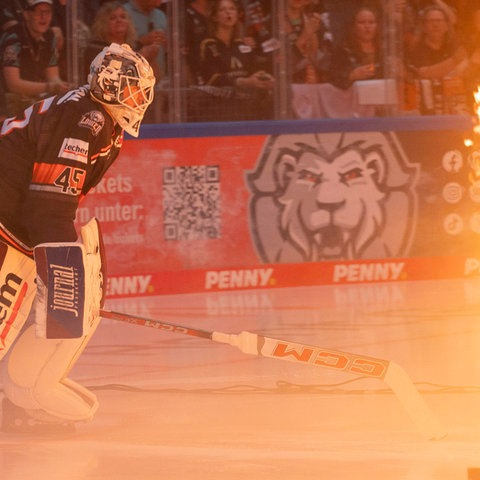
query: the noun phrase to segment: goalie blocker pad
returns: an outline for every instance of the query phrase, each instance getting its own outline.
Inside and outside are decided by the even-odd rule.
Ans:
[[[48,243],[41,244],[35,247],[34,254],[37,270],[37,291],[36,314],[37,336],[44,338],[57,339],[78,338],[88,335],[104,302],[106,285],[104,251],[98,222],[94,219],[81,229],[82,242]]]

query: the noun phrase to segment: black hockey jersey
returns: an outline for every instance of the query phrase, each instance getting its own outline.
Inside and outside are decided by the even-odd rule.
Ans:
[[[206,84],[219,87],[230,86],[234,86],[236,81],[240,77],[247,77],[255,72],[256,68],[254,62],[255,57],[252,48],[247,45],[240,39],[233,39],[230,45],[226,45],[223,41],[215,37],[209,37],[202,41],[200,48],[200,62],[199,66],[202,77]]]
[[[28,254],[28,249],[42,242],[76,241],[77,237],[74,222],[79,200],[98,183],[118,155],[123,139],[123,131],[108,114],[102,105],[91,98],[88,87],[84,86],[71,91],[62,96],[49,97],[27,108],[22,117],[7,118],[0,128],[0,224],[0,235],[11,244]]]

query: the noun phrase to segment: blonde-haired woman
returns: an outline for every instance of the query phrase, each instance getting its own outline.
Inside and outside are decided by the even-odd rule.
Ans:
[[[159,49],[159,45],[150,45],[141,47],[137,41],[137,33],[133,22],[126,9],[122,1],[111,1],[103,4],[98,11],[96,15],[90,30],[90,40],[85,50],[84,57],[85,73],[88,74],[89,67],[92,61],[95,57],[104,47],[109,45],[113,42],[120,44],[126,44],[130,45],[132,49],[136,50],[149,61],[154,71],[157,82],[159,79],[159,69],[156,63],[156,59]]]

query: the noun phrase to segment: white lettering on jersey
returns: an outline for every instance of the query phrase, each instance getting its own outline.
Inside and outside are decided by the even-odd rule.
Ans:
[[[22,129],[27,126],[30,120],[33,110],[33,106],[30,106],[25,110],[23,119],[18,119],[15,117],[7,118],[3,123],[0,134],[2,136],[9,134],[12,130],[17,129]]]
[[[8,135],[12,130],[17,129],[23,129],[29,124],[34,108],[33,104],[24,111],[24,118],[13,117],[5,119],[0,132],[0,136]],[[50,97],[39,102],[38,113],[41,114],[45,113],[49,109],[52,104],[54,97]]]
[[[78,101],[82,98],[86,96],[87,90],[86,86],[82,86],[74,90],[68,91],[65,95],[58,99],[57,104],[59,105],[67,101]]]
[[[61,158],[74,160],[85,164],[89,161],[88,160],[89,144],[86,142],[79,139],[71,138],[65,138],[62,145],[58,155]]]

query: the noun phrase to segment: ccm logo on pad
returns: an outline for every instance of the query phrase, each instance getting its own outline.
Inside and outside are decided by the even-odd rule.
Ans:
[[[88,160],[88,155],[89,147],[88,143],[79,139],[69,138],[65,138],[59,153],[59,157],[62,158],[74,160],[82,163],[87,164]]]

